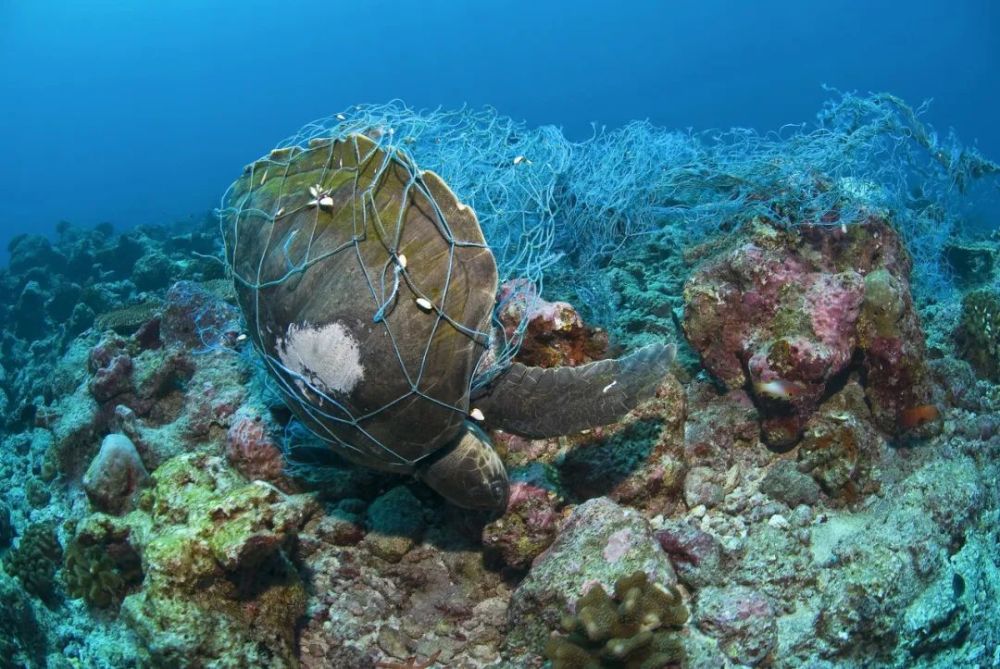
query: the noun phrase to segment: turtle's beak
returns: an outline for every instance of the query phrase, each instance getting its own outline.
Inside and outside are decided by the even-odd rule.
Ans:
[[[473,424],[467,423],[466,428],[452,444],[421,465],[415,475],[452,503],[463,508],[489,510],[502,514],[506,509],[509,492],[509,483],[505,467],[492,447],[486,434]]]

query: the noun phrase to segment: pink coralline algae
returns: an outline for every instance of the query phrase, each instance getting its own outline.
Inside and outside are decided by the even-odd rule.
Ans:
[[[836,380],[855,366],[865,373],[867,395],[880,428],[889,433],[901,433],[906,426],[899,418],[908,409],[928,403],[930,394],[924,359],[924,340],[908,287],[910,262],[895,231],[883,220],[874,217],[851,227],[803,226],[793,231],[781,231],[761,222],[741,245],[701,266],[685,285],[684,330],[708,370],[730,389],[748,389],[761,412],[764,440],[774,448],[787,448],[799,441],[806,422]]]
[[[229,429],[226,442],[226,455],[229,462],[249,480],[261,480],[276,484],[280,488],[289,490],[289,483],[283,473],[284,462],[281,450],[269,434],[267,423],[259,417],[244,415],[236,418]]]
[[[89,383],[90,392],[97,401],[102,403],[132,390],[132,383],[133,361],[127,350],[126,342],[120,338],[114,337],[102,341],[91,350],[89,358],[89,368],[93,375]]]
[[[484,546],[497,554],[505,564],[515,569],[526,569],[537,556],[550,546],[556,535],[562,516],[557,495],[543,487],[527,481],[512,481],[507,511],[504,515],[485,526],[482,536]]]
[[[608,336],[603,330],[587,326],[575,308],[567,302],[548,302],[538,297],[531,286],[522,280],[505,282],[500,288],[498,298],[500,304],[499,317],[507,337],[512,338],[518,326],[524,319],[528,321],[523,341],[518,352],[517,360],[532,366],[550,367],[559,366],[574,366],[606,357],[608,346]]]
[[[707,587],[700,592],[698,602],[697,625],[706,634],[717,639],[721,650],[734,662],[741,665],[756,666],[764,662],[777,646],[777,626],[774,608],[766,597],[758,592],[744,586],[730,586],[721,588]]]

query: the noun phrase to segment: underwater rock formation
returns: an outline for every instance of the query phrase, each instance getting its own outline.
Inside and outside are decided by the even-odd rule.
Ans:
[[[612,592],[618,580],[642,570],[651,582],[669,590],[677,583],[676,575],[667,556],[653,535],[648,523],[638,512],[618,505],[604,497],[590,500],[575,508],[562,526],[554,543],[533,563],[532,568],[513,594],[508,611],[509,633],[504,643],[509,652],[541,651],[552,630],[558,629],[566,608],[593,587],[602,587]]]
[[[777,645],[777,628],[775,612],[767,597],[749,588],[737,585],[720,588],[707,587],[698,593],[698,612],[695,624],[707,634],[718,639],[720,648],[727,657],[737,665],[758,666],[768,658]]]
[[[39,235],[21,235],[10,241],[10,264],[0,269],[0,319],[10,325],[0,333],[3,363],[10,374],[6,380],[0,380],[0,392],[7,397],[8,407],[2,414],[7,426],[25,427],[58,391],[53,374],[59,358],[96,322],[99,329],[113,329],[120,334],[129,334],[154,316],[166,285],[181,278],[202,281],[221,278],[222,264],[190,255],[191,249],[210,255],[219,243],[215,232],[188,230],[189,225],[139,227],[117,235],[110,226],[104,223],[91,230],[60,222],[55,241]],[[155,256],[162,271],[169,262],[170,280],[161,272],[150,284],[142,272],[133,276],[139,258]],[[201,225],[212,227],[207,220]]]
[[[124,435],[112,433],[105,437],[98,453],[84,474],[82,484],[92,505],[98,510],[116,515],[131,510],[134,506],[138,492],[150,479],[133,442]]]
[[[748,238],[737,243],[736,248],[703,264],[688,281],[685,290],[684,330],[708,370],[728,389],[747,389],[761,412],[764,438],[772,446],[783,450],[797,442],[812,411],[848,370],[856,367],[864,372],[866,394],[879,428],[891,434],[904,433],[927,422],[919,415],[907,413],[928,405],[931,399],[925,363],[924,339],[908,286],[910,262],[897,234],[886,221],[873,217],[853,226],[801,226],[793,230],[781,230],[759,221]]]
[[[561,501],[556,491],[530,480],[516,480],[520,472],[513,472],[514,479],[511,484],[511,490],[506,513],[486,526],[483,531],[482,537],[484,548],[497,552],[504,564],[515,569],[523,570],[529,567],[533,560],[549,547],[555,538],[562,515],[560,509]]]
[[[684,280],[694,295],[686,322],[710,372],[731,362],[730,386],[714,381],[686,350],[649,399],[618,422],[567,436],[532,438],[498,430],[490,437],[511,474],[507,513],[492,519],[458,510],[403,475],[371,473],[345,463],[296,423],[251,355],[221,263],[196,255],[220,252],[214,222],[190,232],[60,228],[58,241],[25,238],[15,243],[13,267],[0,273],[0,390],[8,402],[0,445],[0,666],[51,667],[230,667],[522,669],[545,666],[545,647],[568,663],[672,662],[682,649],[687,667],[976,667],[997,664],[1000,524],[1000,390],[982,366],[957,359],[955,344],[988,353],[986,319],[954,338],[958,309],[919,305],[935,345],[926,368],[907,280],[908,260],[888,222],[780,229],[762,222],[748,233],[729,220],[712,219],[725,234],[686,249],[668,229],[633,241],[593,271],[606,273],[613,295],[568,270],[551,294],[570,302],[541,302],[530,316],[510,314],[508,337],[524,322],[522,353],[541,365],[584,365],[619,349],[676,337]],[[671,599],[640,610],[680,624],[682,607],[691,614],[688,624],[645,629],[627,616],[628,591]],[[761,419],[771,433],[802,433],[795,449],[779,455],[761,443]],[[970,285],[985,282],[986,253],[962,250]],[[132,443],[122,470],[99,454],[108,437]],[[612,341],[580,319],[603,310]],[[613,221],[616,213],[595,203],[586,224]],[[671,657],[638,658],[660,639]],[[518,172],[521,144],[497,172]],[[561,396],[536,406],[541,414],[572,401]],[[700,200],[734,204],[715,191]]]
[[[260,480],[273,484],[287,492],[294,492],[294,485],[284,474],[285,460],[280,448],[269,432],[270,426],[262,416],[239,411],[233,417],[226,439],[226,456],[229,462],[244,476],[251,481]]]
[[[177,666],[235,666],[239,659],[252,666],[294,667],[295,624],[305,612],[306,595],[301,579],[287,556],[297,531],[316,510],[310,498],[287,496],[268,484],[245,482],[218,457],[185,454],[164,463],[153,473],[154,485],[137,511],[121,518],[91,517],[83,534],[90,545],[103,545],[121,536],[141,559],[145,576],[141,588],[123,599],[120,614],[140,638],[153,663]]]
[[[499,287],[497,299],[498,304],[497,317],[509,342],[523,337],[514,359],[527,365],[540,367],[575,366],[606,357],[609,344],[607,333],[600,329],[587,326],[573,305],[566,302],[550,302],[541,298],[534,287],[525,281],[514,280],[504,283]],[[523,335],[517,332],[523,327]]]

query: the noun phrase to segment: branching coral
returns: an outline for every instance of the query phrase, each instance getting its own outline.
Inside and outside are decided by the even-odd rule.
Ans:
[[[93,537],[79,534],[69,543],[65,555],[63,576],[69,593],[72,597],[81,597],[91,606],[99,608],[117,607],[129,588],[139,583],[142,578],[140,558],[126,542],[93,543]]]
[[[62,558],[62,549],[56,536],[54,523],[46,522],[28,525],[18,547],[12,550],[5,560],[5,569],[11,574],[18,577],[27,591],[46,601],[50,601],[56,597],[56,571]]]
[[[614,598],[597,584],[576,602],[576,614],[564,616],[563,626],[568,635],[552,635],[543,654],[553,662],[554,669],[601,669],[605,668],[646,669],[662,668],[680,664],[685,656],[678,632],[689,617],[678,589],[650,582],[643,571],[621,578],[616,582]]]

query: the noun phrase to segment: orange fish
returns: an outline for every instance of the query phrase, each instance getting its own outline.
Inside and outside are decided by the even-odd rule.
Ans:
[[[932,404],[925,404],[909,408],[900,412],[897,419],[899,426],[904,429],[908,430],[916,428],[936,420],[940,417],[940,413],[936,406]]]

